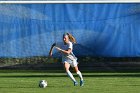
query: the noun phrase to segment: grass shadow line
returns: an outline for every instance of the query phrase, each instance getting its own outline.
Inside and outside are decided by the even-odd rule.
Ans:
[[[0,76],[0,78],[28,78],[26,77],[31,78],[44,77],[67,77],[67,75],[7,75],[5,76]],[[121,74],[109,74],[95,75],[96,74],[84,75],[83,73],[83,77],[100,77],[98,78],[105,77],[140,77],[140,74],[124,74],[126,75],[119,73]],[[76,77],[77,77],[77,75],[73,75]]]

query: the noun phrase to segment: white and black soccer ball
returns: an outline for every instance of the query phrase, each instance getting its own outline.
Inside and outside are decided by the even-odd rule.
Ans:
[[[43,80],[39,81],[39,87],[42,88],[46,88],[47,86],[48,85],[46,80]]]

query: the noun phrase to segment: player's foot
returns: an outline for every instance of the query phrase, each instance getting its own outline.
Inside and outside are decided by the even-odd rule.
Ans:
[[[77,80],[75,83],[74,81],[74,86],[77,86],[78,84]]]
[[[82,80],[80,80],[80,86],[84,86],[84,81]]]

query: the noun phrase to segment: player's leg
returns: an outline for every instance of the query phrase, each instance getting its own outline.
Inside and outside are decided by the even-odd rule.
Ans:
[[[69,68],[70,68],[70,64],[67,62],[65,62],[64,65],[64,67],[68,76],[69,76],[74,83],[74,86],[78,85],[78,84],[74,77],[70,71]]]
[[[76,72],[80,78],[80,86],[83,86],[84,84],[82,73],[79,71],[78,66],[75,66],[74,68]]]

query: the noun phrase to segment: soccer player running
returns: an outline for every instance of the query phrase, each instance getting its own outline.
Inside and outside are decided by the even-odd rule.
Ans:
[[[69,33],[65,33],[64,35],[63,33],[63,38],[64,46],[63,44],[64,47],[63,48],[59,47],[60,46],[56,43],[54,43],[51,47],[49,54],[49,56],[53,56],[52,55],[53,48],[55,48],[59,51],[61,52],[62,56],[62,62],[66,71],[67,74],[71,79],[74,83],[74,86],[77,86],[78,84],[78,83],[71,72],[70,72],[69,68],[71,67],[69,66],[73,67],[76,72],[80,78],[80,86],[83,86],[84,85],[83,76],[82,78],[82,73],[79,71],[78,66],[77,58],[75,56],[72,51],[73,49],[73,43],[76,43],[76,41],[74,37]]]

